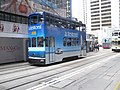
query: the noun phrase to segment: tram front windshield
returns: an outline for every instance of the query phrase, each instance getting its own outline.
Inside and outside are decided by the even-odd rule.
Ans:
[[[31,17],[30,15],[29,21],[29,25],[39,24],[43,23],[44,19],[43,21],[43,16],[41,15],[32,15]]]

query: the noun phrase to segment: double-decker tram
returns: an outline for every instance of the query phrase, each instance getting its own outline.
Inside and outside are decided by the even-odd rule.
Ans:
[[[120,30],[114,30],[112,33],[112,51],[120,51]]]
[[[37,13],[30,14],[29,17],[28,35],[29,39],[29,43],[28,52],[29,58],[28,62],[31,64],[37,64],[41,65],[50,64],[57,62],[63,61],[65,59],[71,57],[85,57],[86,55],[86,37],[85,24],[84,24],[81,22],[76,21],[69,19],[64,18],[47,12],[35,12]]]

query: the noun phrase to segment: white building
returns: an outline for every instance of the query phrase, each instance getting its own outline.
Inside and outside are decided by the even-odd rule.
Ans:
[[[95,34],[97,37],[98,35],[98,40],[100,44],[102,43],[102,39],[106,37],[110,37],[111,35],[112,30],[114,30],[114,28],[120,28],[120,7],[119,7],[120,5],[119,0],[90,0],[90,4],[91,14],[90,12],[91,20],[91,32]]]
[[[73,18],[75,16],[84,23],[86,24],[87,28],[87,33],[91,33],[96,34],[94,35],[98,37],[98,40],[100,44],[102,43],[102,39],[106,37],[110,37],[111,35],[112,30],[114,30],[116,28],[120,28],[120,1],[118,0],[74,0],[74,1],[72,0],[72,14]]]

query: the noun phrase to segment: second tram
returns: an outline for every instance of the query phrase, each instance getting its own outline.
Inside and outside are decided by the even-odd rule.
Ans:
[[[120,51],[120,30],[114,30],[112,33],[112,51]]]
[[[28,29],[29,45],[29,60],[28,60],[30,64],[38,64],[42,65],[49,64],[62,61],[67,58],[70,57],[82,57],[86,56],[86,36],[85,25],[81,22],[75,21],[68,19],[66,19],[62,17],[45,12],[37,12],[30,15],[29,16],[29,25]]]

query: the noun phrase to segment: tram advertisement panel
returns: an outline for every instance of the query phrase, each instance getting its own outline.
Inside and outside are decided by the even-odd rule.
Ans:
[[[22,39],[8,38],[0,38],[0,43],[1,41],[0,46],[0,57],[3,57],[1,58],[0,59],[0,63],[13,62],[11,61],[15,62],[14,61],[24,60],[23,51],[23,40]]]

